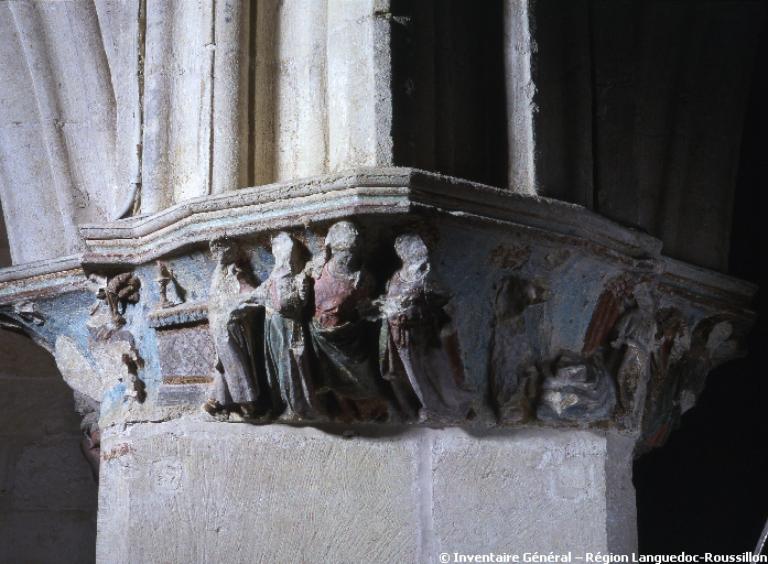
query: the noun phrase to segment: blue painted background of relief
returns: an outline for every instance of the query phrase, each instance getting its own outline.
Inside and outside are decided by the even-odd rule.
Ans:
[[[522,308],[518,318],[511,321],[522,332],[510,340],[516,348],[509,351],[511,365],[548,361],[563,351],[580,352],[591,316],[605,282],[623,270],[606,264],[605,257],[595,257],[578,248],[544,237],[528,228],[503,227],[443,218],[439,223],[425,222],[404,228],[372,221],[368,231],[364,221],[356,221],[363,234],[384,240],[368,241],[367,249],[391,246],[395,236],[404,231],[430,231],[430,263],[438,284],[451,298],[446,309],[458,334],[464,368],[470,385],[477,390],[478,403],[486,403],[492,368],[490,364],[497,295],[505,280],[511,278],[530,283],[541,289],[541,297]],[[141,280],[141,298],[138,304],[127,306],[125,329],[133,335],[139,355],[144,363],[138,374],[146,387],[148,404],[155,402],[162,380],[158,351],[157,331],[149,326],[149,314],[160,309],[160,290],[157,264],[153,262],[136,268],[134,272]],[[57,335],[66,335],[73,339],[80,350],[94,365],[86,322],[97,299],[91,291],[79,291],[39,302],[39,307],[48,322],[35,330],[53,345]],[[186,304],[206,304],[214,264],[206,247],[200,247],[185,254],[163,258],[186,293]],[[267,280],[275,260],[267,247],[244,238],[240,240],[258,283]],[[292,232],[308,248],[310,262],[324,253],[324,237],[313,228]],[[107,392],[102,403],[102,414],[125,406],[125,384],[117,383]],[[485,404],[484,417],[492,418],[491,408]],[[365,256],[368,263],[374,263],[379,256]],[[263,233],[257,240],[267,240]],[[380,279],[382,289],[387,281]]]

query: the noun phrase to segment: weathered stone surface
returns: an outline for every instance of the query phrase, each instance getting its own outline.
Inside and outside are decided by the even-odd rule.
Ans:
[[[666,259],[659,240],[571,205],[538,198],[537,193],[558,194],[663,236],[672,252],[718,268],[724,264],[731,196],[733,152],[719,160],[710,157],[738,137],[746,66],[717,63],[723,97],[734,102],[708,113],[699,100],[683,108],[673,88],[649,100],[674,100],[671,113],[715,131],[690,150],[682,140],[658,134],[663,102],[629,117],[624,91],[632,74],[601,50],[579,51],[609,40],[614,26],[598,26],[565,58],[590,85],[578,93],[574,122],[555,112],[538,112],[562,126],[543,127],[536,110],[581,81],[534,68],[560,55],[537,58],[537,16],[549,13],[525,0],[486,3],[325,0],[161,2],[97,0],[90,2],[0,2],[0,59],[8,60],[8,77],[0,86],[0,185],[12,258],[25,264],[0,271],[0,325],[24,331],[55,354],[66,382],[77,391],[94,453],[98,444],[97,415],[105,433],[100,555],[104,561],[289,559],[432,561],[439,548],[469,551],[522,548],[626,551],[635,547],[629,469],[634,444],[657,446],[700,393],[708,370],[735,355],[751,320],[749,286]],[[63,406],[52,390],[23,389],[10,377],[9,439],[0,452],[5,493],[19,487],[19,509],[38,508],[53,494],[88,490],[83,479],[56,470],[74,463],[64,420],[29,407],[26,391],[58,411]],[[241,298],[280,269],[272,236],[283,229],[307,263],[289,272],[307,283],[299,301],[307,308],[283,323],[278,299],[246,304],[265,308],[270,327],[240,315]],[[269,427],[223,424],[198,413],[210,371],[225,377],[229,391],[216,397],[242,406],[240,413],[210,410],[219,420],[271,422]],[[244,250],[227,281],[229,292],[212,283],[208,242],[227,236]],[[346,439],[320,431],[278,426],[275,420],[318,425],[376,421],[371,437]],[[330,233],[351,219],[365,235],[338,254]],[[755,27],[730,46],[708,43],[705,52],[749,54]],[[650,83],[692,85],[697,72],[674,56],[663,69],[688,67],[684,77]],[[63,437],[55,447],[46,439],[18,440],[36,423]],[[504,190],[404,167],[422,166],[509,188]],[[625,34],[618,47],[652,44],[651,54],[666,53],[666,45]],[[634,127],[641,132],[637,162],[623,167]],[[396,249],[404,236],[423,243],[417,257]],[[622,173],[599,154],[615,140]],[[637,196],[646,196],[668,219],[689,211],[683,221],[662,221]],[[686,243],[702,219],[712,230],[695,245]],[[492,426],[533,427],[526,432],[487,434]],[[595,9],[597,21],[613,21],[613,5]],[[179,282],[186,297],[168,300],[169,284]],[[330,399],[315,411],[312,404],[317,389]],[[440,293],[425,284],[427,271],[439,280]],[[31,476],[47,478],[48,487],[36,491]],[[79,505],[56,502],[50,505],[63,513]],[[438,422],[466,430],[433,431]],[[563,12],[586,25],[572,6]]]
[[[181,327],[162,330],[157,333],[158,347],[162,375],[164,382],[179,380],[177,383],[187,382],[195,378],[201,378],[210,379],[214,369],[213,362],[213,346],[207,324],[191,327]]]
[[[456,430],[413,430],[390,436],[354,436],[347,438],[315,430],[276,426],[222,425],[185,419],[161,424],[141,424],[124,431],[109,431],[102,447],[99,554],[101,562],[169,561],[245,561],[257,555],[274,562],[320,560],[332,562],[385,561],[430,562],[442,552],[515,551],[609,551],[623,553],[635,550],[633,489],[631,483],[631,438],[581,431],[530,430],[504,434],[469,434]],[[247,526],[241,520],[253,515]]]
[[[98,553],[100,563],[169,561],[174,562],[243,562],[255,559],[278,562],[301,561],[349,562],[373,561],[419,562],[419,469],[418,442],[411,438],[349,439],[314,430],[275,426],[225,425],[184,420],[158,424],[137,424],[123,432],[109,431],[102,442]]]
[[[97,401],[102,397],[107,388],[106,382],[102,381],[102,376],[97,369],[85,357],[73,340],[65,336],[61,336],[56,339],[54,354],[64,379],[71,388]]]
[[[438,552],[478,553],[478,547],[499,552],[509,550],[519,553],[530,551],[565,553],[598,552],[628,553],[636,549],[636,539],[633,534],[635,517],[633,489],[631,483],[631,438],[581,431],[556,431],[540,429],[482,437],[455,433],[437,434],[432,449],[434,530]],[[615,456],[618,448],[624,456]]]

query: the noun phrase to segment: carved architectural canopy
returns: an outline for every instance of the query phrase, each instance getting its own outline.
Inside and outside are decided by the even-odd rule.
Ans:
[[[337,425],[368,424],[482,427],[528,425],[614,428],[636,436],[644,448],[662,443],[680,414],[693,405],[710,369],[740,353],[739,341],[750,328],[752,285],[664,257],[659,240],[618,225],[579,206],[506,191],[411,169],[380,167],[194,199],[154,214],[79,228],[86,250],[80,255],[0,270],[0,318],[3,325],[26,332],[55,355],[59,368],[86,408],[98,411],[101,426],[138,420],[161,420],[189,414],[231,422]]]

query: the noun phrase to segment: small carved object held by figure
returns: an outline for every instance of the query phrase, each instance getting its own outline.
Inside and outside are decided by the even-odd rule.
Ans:
[[[302,418],[312,417],[317,414],[314,386],[311,376],[309,358],[309,338],[305,317],[311,281],[304,271],[299,245],[284,231],[272,237],[272,252],[275,259],[275,264],[268,278],[254,293],[253,299],[265,305],[264,328],[265,355],[267,378],[271,388],[279,389],[281,402],[287,407],[286,416],[295,415]]]
[[[202,407],[208,412],[213,414],[223,411],[238,411],[243,415],[249,417],[254,415],[256,403],[259,393],[254,364],[253,343],[247,321],[247,314],[242,307],[245,297],[241,292],[245,289],[250,290],[254,289],[248,280],[248,271],[242,265],[238,246],[232,241],[222,239],[211,242],[211,251],[216,263],[212,277],[209,293],[208,310],[209,327],[216,351],[216,370],[214,375],[213,396]]]
[[[312,341],[319,362],[321,385],[316,392],[323,395],[332,405],[335,401],[340,419],[379,420],[388,418],[388,405],[382,394],[380,378],[375,360],[376,347],[375,325],[366,318],[372,314],[372,297],[374,286],[371,275],[362,267],[359,255],[360,236],[356,228],[351,222],[341,221],[330,227],[324,244],[330,256],[316,276],[314,286],[315,309],[311,327]]]
[[[407,416],[411,410],[409,396],[415,395],[420,405],[419,419],[423,421],[428,418],[440,420],[465,419],[470,412],[473,395],[466,385],[457,336],[444,309],[448,300],[438,292],[431,280],[428,250],[421,237],[414,234],[398,236],[395,242],[395,250],[403,265],[388,282],[386,295],[381,303],[384,317],[380,342],[381,350],[382,373],[392,386],[401,408]]]
[[[156,280],[159,286],[160,304],[160,308],[166,308],[181,304],[185,302],[185,293],[178,282],[172,269],[164,262],[158,261],[157,265],[158,269],[158,277]]]

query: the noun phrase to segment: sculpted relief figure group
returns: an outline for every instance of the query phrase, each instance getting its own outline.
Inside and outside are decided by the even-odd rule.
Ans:
[[[249,252],[228,238],[214,240],[209,247],[215,263],[206,295],[206,272],[199,259],[156,263],[154,297],[146,268],[118,273],[91,273],[89,290],[97,295],[82,334],[59,339],[55,345],[64,357],[84,341],[100,374],[100,388],[86,391],[96,405],[107,397],[107,407],[150,399],[158,405],[199,406],[221,420],[233,415],[256,421],[425,422],[441,424],[524,424],[535,420],[554,425],[601,425],[614,421],[620,428],[641,430],[651,445],[663,441],[678,415],[692,406],[708,370],[737,353],[738,337],[729,318],[721,315],[697,319],[664,296],[646,271],[619,271],[605,280],[581,324],[572,324],[568,287],[558,287],[552,270],[522,268],[532,253],[515,248],[500,255],[513,258],[486,278],[445,279],[454,293],[450,296],[436,284],[428,247],[420,234],[406,232],[383,244],[393,249],[391,270],[367,270],[362,236],[353,222],[339,221],[330,227],[321,245],[306,245],[285,231],[271,237],[272,271],[257,280]],[[7,316],[39,333],[50,330],[42,305],[21,300]],[[458,328],[475,344],[472,349],[459,346]],[[565,321],[576,327],[572,334],[553,330]],[[159,352],[159,368],[152,365],[153,346]],[[570,256],[561,251],[555,268]],[[569,338],[560,340],[553,346],[551,335]],[[474,370],[471,379],[465,372],[465,364]],[[462,318],[451,315],[460,305]],[[158,368],[161,381],[149,370]]]
[[[219,240],[210,245],[217,262],[209,294],[209,322],[217,357],[213,394],[203,408],[211,414],[235,411],[248,418],[287,418],[310,419],[321,417],[346,421],[386,421],[396,417],[409,421],[465,419],[470,416],[472,392],[466,387],[456,336],[444,307],[447,301],[432,284],[427,248],[420,236],[412,234],[398,236],[394,248],[403,266],[390,278],[383,296],[377,297],[375,280],[361,262],[361,236],[352,222],[342,221],[329,228],[320,262],[305,260],[303,246],[283,231],[272,238],[273,268],[267,279],[257,286],[235,243]]]
[[[210,398],[203,407],[212,415],[237,413],[248,419],[435,422],[454,423],[474,419],[486,394],[467,383],[456,328],[448,313],[449,299],[434,282],[427,245],[419,234],[400,234],[393,242],[399,265],[382,286],[363,264],[361,235],[354,224],[343,220],[329,227],[321,253],[310,261],[305,246],[284,231],[270,240],[275,265],[264,282],[257,282],[244,252],[231,240],[216,240],[210,245],[216,264],[209,291],[208,318],[216,355],[214,380]],[[664,367],[656,356],[658,347],[656,308],[650,287],[621,279],[604,290],[594,314],[594,321],[581,352],[559,351],[554,358],[540,358],[531,347],[532,324],[548,298],[544,287],[512,275],[499,286],[489,362],[490,377],[489,402],[499,422],[523,422],[534,418],[549,423],[592,424],[617,418],[624,426],[635,427],[648,400],[647,389],[654,367]],[[532,307],[530,321],[522,313]]]
[[[424,422],[455,425],[477,418],[478,423],[519,424],[536,420],[550,424],[589,425],[613,421],[624,429],[640,429],[654,440],[665,437],[676,414],[690,406],[707,370],[734,351],[729,320],[715,318],[691,328],[680,310],[660,302],[649,277],[629,272],[618,273],[604,283],[591,314],[581,350],[548,349],[546,328],[553,318],[552,294],[546,279],[528,279],[521,269],[508,270],[492,284],[491,315],[451,319],[455,303],[435,281],[427,245],[419,233],[401,233],[391,243],[397,262],[388,275],[375,275],[366,268],[362,236],[353,222],[339,221],[330,227],[320,248],[312,254],[302,242],[285,231],[271,237],[272,270],[258,281],[248,252],[231,239],[215,239],[209,246],[215,263],[205,303],[196,302],[198,286],[182,287],[169,263],[157,262],[157,302],[150,316],[170,370],[161,367],[165,393],[195,393],[180,400],[198,406],[205,388],[168,390],[191,375],[195,387],[208,384],[213,354],[213,380],[203,409],[217,418],[239,417],[255,421]],[[108,369],[123,385],[125,397],[142,401],[146,396],[142,378],[141,333],[134,337],[141,310],[136,310],[142,285],[138,272],[128,272],[95,278],[98,299],[87,324],[90,347],[102,357],[118,355],[119,366]],[[474,323],[468,330],[487,331],[489,348],[461,351],[457,327]],[[487,358],[485,380],[471,382],[465,373],[465,361],[481,370],[483,355]],[[21,304],[19,316],[38,324],[45,320],[30,317],[34,305]]]

